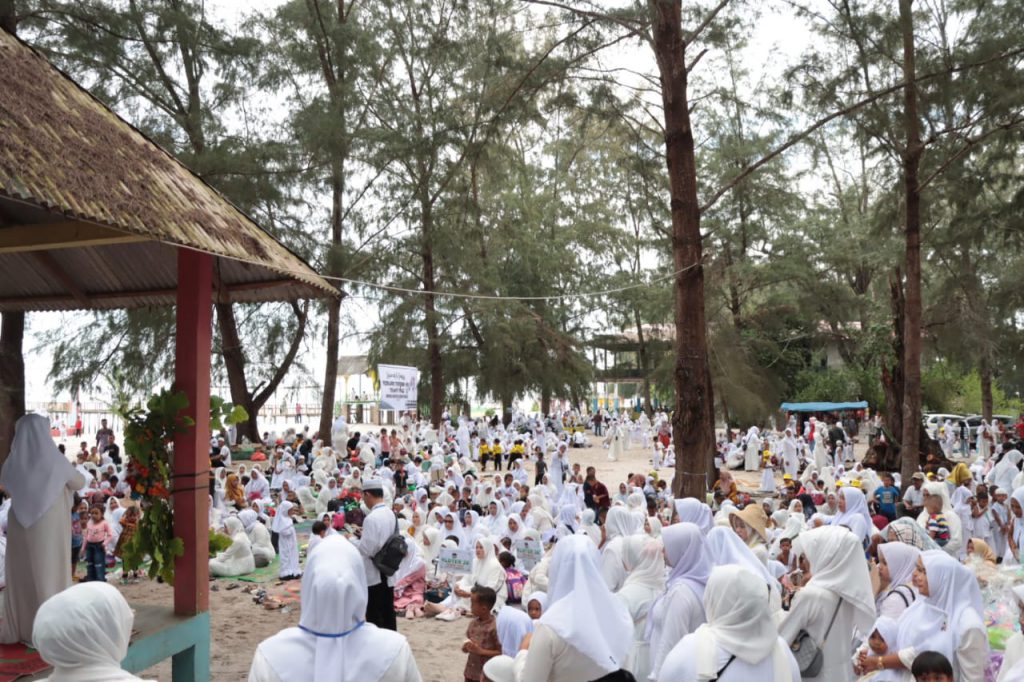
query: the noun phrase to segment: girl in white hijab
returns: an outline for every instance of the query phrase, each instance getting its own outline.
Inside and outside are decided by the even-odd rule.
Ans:
[[[780,637],[758,578],[742,566],[731,565],[713,568],[707,582],[703,600],[707,621],[694,632],[685,636],[668,654],[657,679],[661,682],[695,682],[716,679],[720,682],[738,682],[752,680],[767,682],[801,682],[800,671],[787,643]]]
[[[497,599],[494,610],[498,610],[504,606],[507,596],[506,572],[497,559],[495,544],[488,538],[479,538],[475,545],[475,553],[470,573],[461,577],[448,597],[438,605],[429,602],[424,605],[424,614],[436,616],[443,621],[453,621],[460,615],[469,612],[471,591],[474,586],[488,587],[495,590]]]
[[[126,656],[133,624],[133,614],[125,599],[116,588],[106,583],[90,582],[75,585],[47,600],[38,610],[32,634],[33,645],[45,662],[55,668],[47,680],[51,682],[136,682],[141,679],[121,669],[121,661]]]
[[[703,601],[704,588],[711,569],[706,550],[705,538],[696,525],[689,523],[679,523],[665,528],[662,533],[666,562],[670,567],[666,590],[653,604],[647,621],[645,637],[650,646],[651,676],[658,679],[662,665],[669,652],[684,636],[696,630],[705,620]]]
[[[623,547],[624,538],[643,533],[641,517],[620,506],[611,508],[606,516],[605,529],[606,536],[600,564],[601,572],[609,589],[614,592],[620,589],[626,578],[626,571],[624,566]]]
[[[634,624],[632,646],[622,667],[631,672],[637,680],[646,680],[650,672],[649,646],[645,639],[646,622],[651,606],[657,597],[664,591],[665,581],[665,572],[664,549],[661,542],[642,535],[627,537],[624,547],[626,567],[629,573],[622,588],[614,595],[622,602],[629,612]]]
[[[900,542],[886,542],[877,547],[880,589],[876,599],[876,609],[878,616],[886,616],[897,620],[916,600],[918,596],[912,585],[912,579],[921,551],[911,545]]]
[[[982,596],[977,579],[971,570],[940,550],[930,550],[922,553],[914,577],[914,584],[921,596],[901,617],[898,623],[897,644],[900,652],[879,657],[862,657],[862,665],[867,669],[910,669],[918,653],[928,650],[941,652],[953,665],[954,679],[967,681],[984,680],[989,651],[987,631],[983,618]]]
[[[20,418],[16,424],[12,448],[0,472],[0,483],[12,499],[7,527],[6,582],[4,616],[0,626],[0,644],[30,641],[36,613],[42,603],[71,585],[71,553],[70,544],[72,504],[75,492],[86,485],[86,478],[73,467],[54,445],[48,419],[40,415],[30,414]]]
[[[678,522],[685,522],[694,523],[706,535],[714,526],[714,520],[712,511],[708,505],[694,498],[684,498],[673,501]]]
[[[795,543],[798,553],[806,556],[810,566],[811,578],[795,595],[790,609],[778,629],[785,642],[793,642],[802,629],[807,631],[816,642],[822,642],[823,665],[818,676],[804,677],[804,681],[841,682],[855,679],[850,659],[854,628],[864,633],[868,632],[876,618],[873,592],[862,545],[859,539],[844,528],[829,526],[803,532]]]
[[[874,527],[872,521],[865,496],[860,489],[850,486],[844,486],[839,493],[838,505],[839,513],[832,518],[831,525],[846,527],[864,542],[869,541]]]
[[[248,682],[417,682],[421,680],[412,652],[404,636],[392,631],[380,629],[364,620],[368,593],[361,555],[351,543],[338,535],[324,539],[310,555],[301,590],[301,613],[298,627],[288,628],[265,640],[258,646],[249,673]]]
[[[280,559],[279,578],[284,579],[298,578],[301,574],[297,537],[293,520],[290,514],[294,504],[286,500],[281,502],[273,519],[271,530],[278,534],[278,549],[280,553]]]
[[[534,622],[527,613],[516,608],[506,606],[500,610],[496,619],[496,627],[503,655],[511,657],[516,656],[526,635],[534,631]]]
[[[621,669],[630,646],[632,623],[626,608],[614,598],[602,580],[597,568],[598,552],[590,540],[581,536],[569,536],[558,542],[553,553],[549,573],[548,605],[535,627],[526,651],[520,651],[515,660],[515,678],[517,682],[591,682]]]

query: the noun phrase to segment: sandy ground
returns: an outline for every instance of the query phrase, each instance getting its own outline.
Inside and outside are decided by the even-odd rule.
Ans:
[[[253,602],[252,596],[239,589],[227,590],[230,581],[217,580],[218,591],[211,592],[212,642],[211,679],[221,682],[232,682],[246,679],[253,652],[260,641],[282,629],[297,624],[299,617],[298,603],[277,611],[268,611]],[[468,623],[466,619],[449,624],[429,618],[412,621],[399,619],[399,631],[408,638],[424,682],[461,682],[465,656],[459,651]],[[598,478],[612,488],[625,479],[630,472],[650,472],[651,464],[648,449],[628,449],[619,462],[608,462],[607,450],[598,443],[596,447],[570,450],[570,461],[597,468]],[[172,591],[168,586],[144,580],[138,584],[120,587],[130,602],[150,604],[169,604],[173,602]],[[171,680],[170,662],[166,661],[146,672],[142,677],[164,681]],[[736,472],[740,487],[753,490],[760,481],[760,475]],[[272,595],[288,595],[287,587],[270,583],[262,586]],[[672,471],[663,468],[660,475],[670,478]],[[591,437],[592,445],[599,440]]]

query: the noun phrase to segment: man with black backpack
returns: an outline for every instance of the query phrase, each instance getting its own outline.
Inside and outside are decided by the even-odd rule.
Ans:
[[[404,540],[399,533],[396,516],[385,504],[382,480],[370,479],[363,482],[363,501],[371,511],[364,519],[359,539],[355,543],[362,556],[368,587],[368,598],[366,612],[366,621],[384,629],[397,630],[397,625],[394,606],[394,575],[405,552]]]

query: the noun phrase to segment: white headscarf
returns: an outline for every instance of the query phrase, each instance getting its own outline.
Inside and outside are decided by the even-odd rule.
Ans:
[[[687,585],[694,593],[699,600],[703,599],[703,593],[711,569],[706,550],[706,540],[696,524],[684,523],[671,525],[663,530],[662,537],[667,563],[671,567],[667,581],[667,590],[671,590],[676,585],[682,583]]]
[[[628,573],[619,594],[639,588],[655,590],[659,595],[665,586],[666,576],[666,568],[663,552],[663,546],[661,542],[644,535],[628,537],[623,546],[623,562]]]
[[[929,595],[918,599],[903,613],[899,620],[898,646],[902,648],[912,646],[921,650],[922,644],[951,658],[958,647],[962,635],[970,629],[984,630],[982,597],[977,579],[972,571],[941,550],[929,550],[921,553],[921,560],[926,570]]]
[[[45,661],[55,668],[48,680],[54,682],[127,682],[141,680],[121,669],[120,663],[127,653],[134,616],[125,599],[114,586],[100,582],[88,582],[75,585],[51,597],[40,606],[35,618],[32,637],[34,646]]]
[[[812,576],[807,584],[831,591],[854,606],[854,625],[862,632],[868,632],[876,617],[874,596],[863,548],[858,538],[844,528],[833,526],[826,526],[802,533],[797,540],[801,553],[807,557]]]
[[[913,573],[921,553],[916,547],[902,542],[889,542],[878,545],[877,552],[885,559],[890,577],[889,589],[893,588],[899,585],[911,585]]]
[[[704,595],[704,606],[707,622],[699,627],[694,634],[696,641],[696,680],[717,680],[718,646],[747,664],[756,665],[771,655],[772,661],[772,681],[791,680],[790,655],[785,644],[780,638],[765,594],[756,576],[741,566],[714,567],[708,579]],[[672,679],[671,671],[663,667],[661,679]]]
[[[714,519],[710,508],[705,504],[694,498],[684,498],[675,500],[674,504],[676,513],[680,522],[689,522],[697,525],[701,532],[707,535],[714,526]]]
[[[618,506],[610,508],[607,514],[605,525],[606,537],[605,541],[607,543],[616,538],[639,534],[643,532],[643,523],[641,517],[637,514],[629,512],[625,507]]]
[[[598,568],[599,556],[597,550],[588,538],[574,535],[561,539],[556,545],[548,571],[549,580],[548,595],[550,606],[546,608],[539,622],[552,630],[563,640],[608,673],[619,670],[632,643],[633,622],[624,605],[612,596]]]
[[[0,472],[0,483],[11,496],[14,515],[23,528],[31,528],[54,504],[69,481],[80,474],[54,445],[48,419],[38,414],[26,414],[17,421],[11,450]]]
[[[279,533],[293,527],[293,522],[288,513],[294,505],[290,502],[284,499],[280,504],[273,519],[271,526],[271,531]]]
[[[474,555],[470,574],[462,579],[464,589],[469,589],[476,585],[489,587],[498,591],[506,579],[506,573],[496,557],[495,552],[495,544],[488,538],[479,538],[473,548]],[[475,551],[476,544],[484,548],[484,559],[476,558]]]
[[[524,637],[535,629],[532,619],[525,612],[510,606],[505,606],[499,612],[496,619],[496,627],[503,654],[507,656],[515,657],[519,650]]]
[[[757,558],[752,551],[731,528],[721,527],[715,527],[707,534],[706,548],[709,559],[713,566],[735,565],[744,567],[761,578],[768,584],[778,590],[778,583],[762,561]]]
[[[404,637],[395,632],[380,629],[364,620],[368,596],[365,573],[360,553],[350,542],[339,536],[328,536],[320,542],[308,558],[301,588],[301,613],[298,627],[288,628],[261,643],[258,649],[283,682],[378,682],[407,645]]]
[[[857,536],[863,540],[870,539],[872,521],[865,496],[859,489],[851,486],[844,486],[839,493],[844,498],[846,510],[840,512],[832,518],[830,525],[847,527]]]

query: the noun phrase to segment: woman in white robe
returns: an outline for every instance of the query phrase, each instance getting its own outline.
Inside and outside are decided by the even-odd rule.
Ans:
[[[127,652],[133,625],[134,615],[125,599],[114,586],[100,582],[88,582],[75,585],[52,597],[42,604],[37,613],[32,634],[32,642],[44,661],[53,667],[53,671],[43,682],[141,682],[141,679],[121,669],[121,663]]]
[[[921,553],[915,546],[901,542],[887,542],[877,546],[879,581],[879,591],[876,597],[876,612],[879,617],[884,616],[897,620],[917,599],[919,595],[912,585],[912,578]]]
[[[526,635],[533,632],[534,624],[529,615],[525,612],[516,608],[507,606],[501,609],[498,613],[496,621],[496,627],[503,655],[511,657],[516,656]]]
[[[631,647],[623,664],[623,668],[631,672],[637,680],[646,680],[650,672],[649,645],[645,639],[646,623],[650,608],[656,598],[664,591],[665,581],[665,565],[662,542],[643,536],[630,536],[625,543],[625,561],[629,573],[622,588],[615,595],[629,611],[633,624],[633,638]]]
[[[12,448],[0,473],[0,483],[12,499],[7,528],[7,548],[5,558],[6,589],[3,620],[0,624],[0,643],[29,642],[32,636],[33,621],[41,604],[71,585],[71,516],[74,493],[85,485],[85,479],[54,445],[50,432],[49,420],[41,415],[29,414],[20,418],[16,424]]]
[[[266,478],[258,468],[254,467],[250,476],[250,480],[245,487],[245,494],[247,502],[254,499],[269,499],[270,495],[270,486]]]
[[[650,646],[650,671],[653,678],[658,679],[662,665],[672,648],[686,635],[696,630],[705,620],[703,597],[705,587],[711,568],[707,554],[704,536],[696,525],[689,523],[679,523],[664,529],[662,535],[666,561],[670,568],[665,592],[654,602],[647,620],[645,638]]]
[[[802,629],[807,631],[816,642],[824,642],[821,649],[823,660],[821,671],[816,677],[803,676],[804,682],[851,682],[855,679],[850,658],[855,628],[864,633],[868,632],[876,618],[873,592],[863,549],[859,539],[845,528],[830,526],[811,530],[801,534],[795,544],[798,553],[806,557],[810,567],[811,579],[795,594],[790,608],[779,628],[779,633],[786,642],[793,642]]]
[[[424,609],[426,615],[438,616],[442,620],[455,620],[458,616],[469,612],[471,590],[477,585],[494,589],[498,597],[493,610],[498,610],[504,606],[507,596],[507,577],[504,569],[496,558],[495,545],[487,538],[480,538],[475,545],[475,553],[470,573],[461,577],[448,597],[439,604],[427,602]]]
[[[259,517],[255,510],[246,510],[252,512],[251,516],[243,512],[238,515],[249,538],[256,568],[265,567],[273,561],[276,555],[269,531],[264,524],[259,521]]]
[[[299,552],[297,536],[294,526],[294,521],[290,515],[293,505],[290,501],[282,501],[273,520],[271,530],[278,534],[278,548],[280,556],[279,578],[284,579],[292,579],[301,576],[301,570],[299,562]]]
[[[216,577],[231,577],[251,574],[255,569],[255,561],[250,540],[244,529],[242,522],[237,517],[228,517],[224,523],[226,533],[232,538],[232,543],[226,550],[209,560],[209,568],[210,574]]]
[[[873,531],[874,527],[865,496],[860,489],[850,486],[844,486],[839,492],[838,499],[839,513],[832,518],[830,525],[846,527],[863,542],[869,541]]]
[[[717,527],[710,530],[707,535],[706,550],[712,566],[736,565],[744,567],[749,571],[763,579],[769,590],[769,612],[779,621],[783,615],[780,585],[778,581],[765,565],[731,529],[723,527]]]
[[[747,440],[745,446],[744,470],[750,472],[759,470],[761,460],[761,441],[758,427],[752,425],[747,433]]]
[[[548,604],[523,650],[516,655],[514,667],[516,682],[591,682],[621,669],[630,648],[632,625],[627,609],[614,598],[601,579],[597,565],[598,554],[591,541],[583,536],[571,536],[560,541],[553,552],[549,572]]]
[[[999,461],[988,474],[986,481],[992,486],[996,488],[1002,488],[1008,491],[1012,491],[1014,487],[1013,483],[1016,477],[1021,473],[1020,466],[1021,462],[1024,461],[1024,455],[1016,449],[1012,449],[1005,453]]]
[[[607,438],[609,451],[608,458],[609,461],[616,462],[620,460],[624,454],[625,444],[625,440],[622,428],[617,423],[613,423]]]
[[[713,513],[708,505],[694,498],[683,498],[674,501],[674,506],[677,522],[687,522],[696,524],[703,534],[707,535],[715,525]]]
[[[310,555],[301,590],[301,613],[298,627],[288,628],[263,641],[256,650],[248,676],[249,682],[420,682],[421,678],[410,647],[404,636],[365,622],[368,591],[361,555],[351,543],[338,535],[324,539]]]
[[[742,566],[730,565],[713,568],[707,582],[703,599],[707,622],[692,633],[687,635],[671,650],[661,668],[658,682],[696,682],[704,680],[716,680],[720,682],[801,682],[800,671],[786,641],[781,638],[756,576]]]

